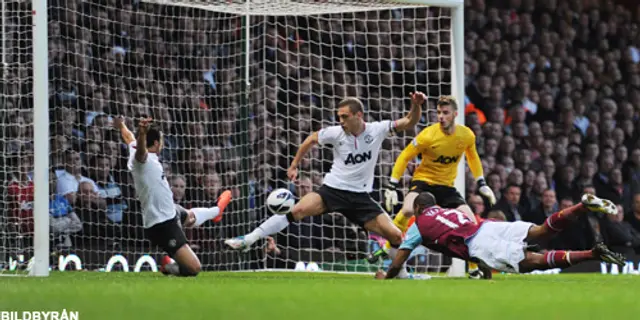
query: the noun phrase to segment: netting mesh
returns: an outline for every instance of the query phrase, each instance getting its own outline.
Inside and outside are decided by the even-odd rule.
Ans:
[[[290,188],[299,197],[319,187],[331,163],[331,151],[315,147],[300,165],[300,182],[295,185],[286,180],[286,170],[301,141],[314,130],[336,123],[334,107],[344,96],[358,96],[365,102],[368,121],[399,118],[409,110],[409,93],[420,89],[432,99],[450,92],[451,18],[448,8],[407,7],[376,1],[269,1],[253,2],[248,18],[237,14],[248,7],[237,1],[167,1],[141,2],[56,0],[49,2],[50,149],[51,157],[51,233],[52,265],[58,268],[60,257],[78,256],[83,269],[103,269],[111,257],[121,254],[132,267],[145,254],[157,258],[160,253],[145,240],[132,178],[126,168],[127,150],[110,124],[115,115],[125,115],[128,128],[135,128],[136,118],[151,115],[165,132],[165,147],[161,156],[176,202],[188,208],[214,206],[221,190],[232,189],[235,198],[222,221],[185,231],[205,270],[293,268],[298,261],[315,261],[323,269],[360,270],[369,268],[361,258],[380,242],[335,213],[303,220],[248,253],[239,255],[223,248],[222,239],[247,233],[270,215],[262,204],[269,192],[278,187]],[[5,182],[2,223],[2,261],[31,251],[32,162],[28,156],[32,152],[31,39],[30,2],[5,2],[3,42],[3,89],[1,99],[4,124],[2,134]],[[386,140],[377,166],[374,198],[382,200],[379,186],[389,176],[395,158],[417,131],[412,131]],[[439,255],[423,253],[415,260],[418,265],[436,270],[446,264]],[[427,111],[417,130],[429,123]]]

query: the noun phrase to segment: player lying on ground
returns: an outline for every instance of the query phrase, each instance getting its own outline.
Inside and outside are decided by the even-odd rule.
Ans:
[[[163,146],[163,133],[151,124],[152,119],[148,118],[140,120],[137,139],[126,126],[122,117],[117,117],[114,122],[115,128],[119,130],[123,140],[129,147],[129,153],[128,168],[133,176],[136,193],[141,203],[143,224],[145,229],[145,234],[153,245],[157,245],[169,255],[163,258],[161,270],[165,275],[196,276],[202,268],[198,258],[189,246],[182,227],[198,226],[209,220],[219,222],[222,218],[224,210],[231,200],[231,192],[227,190],[222,193],[218,199],[217,207],[207,208],[195,208],[187,210],[173,202],[173,195],[159,159],[159,155]]]
[[[431,249],[452,257],[474,262],[499,271],[513,273],[523,273],[554,268],[564,268],[587,260],[598,260],[625,266],[625,259],[621,254],[610,251],[604,244],[596,244],[592,250],[580,251],[569,251],[553,250],[542,253],[528,251],[528,242],[539,242],[550,238],[568,226],[577,216],[588,211],[616,214],[616,206],[608,200],[604,200],[588,194],[583,195],[581,203],[555,213],[548,218],[541,226],[521,221],[511,222],[502,222],[487,220],[475,224],[460,210],[442,208],[436,205],[436,201],[432,193],[424,192],[414,199],[414,211],[419,213],[415,222],[408,231],[405,240],[387,272],[378,271],[375,278],[394,278],[402,269],[412,250],[421,244]]]
[[[438,123],[429,126],[421,131],[401,153],[395,163],[389,183],[385,190],[385,203],[388,211],[392,212],[394,206],[398,204],[397,186],[410,161],[421,155],[420,165],[414,171],[409,193],[405,196],[402,208],[395,216],[394,223],[403,233],[407,230],[409,221],[414,214],[413,202],[420,192],[429,192],[434,195],[438,205],[444,208],[456,208],[466,214],[470,220],[475,222],[475,215],[464,199],[454,187],[459,162],[465,153],[471,171],[478,183],[480,194],[487,198],[491,205],[495,205],[496,199],[492,190],[487,185],[483,176],[483,170],[480,158],[476,149],[476,139],[472,130],[465,126],[454,123],[458,112],[458,105],[454,97],[448,96],[441,96],[437,103]],[[388,243],[384,247],[372,254],[368,259],[371,264],[377,261],[379,256],[385,256],[389,247]],[[469,272],[475,272],[472,265]]]
[[[415,126],[421,115],[421,106],[427,98],[422,92],[411,93],[412,100],[411,111],[404,117],[395,121],[364,122],[363,103],[356,98],[346,98],[339,103],[337,113],[341,125],[328,127],[313,133],[302,143],[287,172],[288,176],[292,181],[296,180],[298,163],[315,144],[331,145],[333,149],[333,162],[330,172],[325,176],[323,184],[316,192],[311,192],[302,197],[288,215],[273,215],[252,232],[244,236],[226,240],[225,243],[230,247],[237,250],[246,250],[257,240],[278,232],[287,227],[291,222],[298,221],[306,217],[319,215],[329,212],[340,212],[351,221],[384,237],[397,246],[402,242],[402,233],[393,223],[382,207],[369,195],[372,190],[375,168],[382,142],[392,133],[406,130]]]

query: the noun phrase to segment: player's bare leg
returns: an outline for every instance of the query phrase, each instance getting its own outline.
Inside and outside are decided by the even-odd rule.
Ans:
[[[366,222],[364,225],[364,228],[369,231],[380,235],[385,238],[394,246],[399,246],[402,242],[402,233],[398,227],[394,225],[390,217],[385,213],[380,213],[376,218]]]
[[[599,242],[592,250],[578,251],[572,251],[554,250],[543,253],[526,252],[525,259],[519,263],[519,268],[522,273],[530,272],[534,270],[544,270],[556,268],[566,268],[572,265],[587,261],[601,261],[616,264],[622,267],[626,264],[625,257],[621,254],[612,251],[603,244]]]
[[[393,261],[398,253],[398,248],[402,242],[402,233],[398,227],[394,224],[389,216],[385,213],[381,213],[376,218],[369,221],[364,224],[364,228],[369,231],[380,235],[388,240],[391,245],[388,254]],[[406,279],[411,277],[407,271],[405,265],[403,264],[397,277]]]
[[[188,244],[185,244],[177,250],[172,259],[168,256],[164,256],[161,266],[160,271],[165,274],[188,277],[189,276],[196,276],[201,270],[201,265],[199,260]]]
[[[597,212],[614,215],[617,214],[617,208],[611,201],[599,198],[593,195],[587,194],[582,196],[581,203],[555,213],[548,217],[542,225],[533,226],[529,230],[526,241],[529,242],[533,242],[544,241],[549,239],[566,228],[581,214],[589,212]]]
[[[405,197],[403,203],[402,209],[397,213],[392,222],[403,234],[408,229],[410,222],[414,216],[413,202],[420,193],[414,192],[409,192]],[[374,252],[369,254],[366,259],[370,263],[375,263],[381,258],[385,258],[388,254],[392,247],[391,242],[387,239],[384,246]]]
[[[521,272],[526,272],[534,270],[543,270],[553,268],[565,268],[569,266],[583,261],[596,260],[617,264],[621,266],[625,265],[625,259],[623,255],[614,252],[610,250],[603,244],[599,243],[592,250],[580,251],[573,251],[553,250],[543,253],[526,252],[525,260],[520,263]],[[528,242],[546,240],[560,232],[570,225],[579,215],[588,212],[597,212],[614,215],[618,212],[615,206],[611,201],[605,199],[601,199],[593,195],[584,194],[581,203],[555,213],[547,219],[543,225],[534,226],[529,229],[527,240]]]
[[[299,221],[306,217],[320,215],[326,212],[326,207],[322,198],[317,192],[311,192],[302,197],[298,203],[293,207],[292,212],[285,215],[274,215],[269,218],[259,226],[247,235],[225,240],[226,245],[235,250],[248,251],[251,245],[257,241],[270,235],[278,232],[284,229],[292,222]]]

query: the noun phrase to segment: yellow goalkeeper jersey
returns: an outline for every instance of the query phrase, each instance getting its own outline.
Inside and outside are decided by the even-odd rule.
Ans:
[[[429,184],[436,185],[453,186],[457,175],[457,168],[463,153],[465,153],[467,158],[468,164],[473,175],[477,178],[483,175],[482,165],[476,149],[476,142],[475,135],[471,129],[462,125],[456,125],[454,133],[450,135],[445,134],[441,129],[440,124],[436,123],[422,130],[402,152],[396,161],[392,173],[392,179],[396,181],[400,180],[409,162],[420,154],[422,159],[420,164],[416,169],[413,175],[413,180],[423,181]]]

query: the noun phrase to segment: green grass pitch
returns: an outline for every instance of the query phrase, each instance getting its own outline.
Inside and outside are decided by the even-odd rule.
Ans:
[[[203,273],[195,278],[165,277],[156,273],[110,273],[77,272],[73,273],[53,273],[49,278],[0,277],[0,311],[79,311],[79,320],[102,319],[231,319],[236,320],[259,319],[294,319],[298,320],[319,319],[607,319],[640,319],[640,277],[631,275],[574,274],[570,275],[498,275],[489,281],[475,281],[466,279],[438,278],[426,281],[409,280],[377,281],[368,276],[308,273]]]

